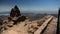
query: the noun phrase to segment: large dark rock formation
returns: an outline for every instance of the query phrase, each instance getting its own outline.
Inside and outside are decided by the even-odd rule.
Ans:
[[[1,19],[0,17],[0,33],[4,31],[5,30],[9,29],[10,27],[14,27],[12,26],[14,25],[21,22],[21,21],[25,21],[27,19],[26,16],[22,15],[21,14],[19,9],[16,5],[14,8],[13,7],[10,13],[10,17],[9,15],[8,19]],[[17,19],[13,20],[16,16]],[[5,16],[5,18],[6,18],[6,17]]]
[[[20,17],[16,20],[14,20],[14,25],[22,21],[25,21],[27,19],[26,16],[22,16]]]
[[[11,19],[14,23],[15,24],[19,23],[17,22],[25,21],[26,17],[27,16],[21,16],[21,14],[19,9],[16,5],[14,8],[13,7],[10,13],[10,17],[8,17],[8,20],[11,21]],[[17,19],[13,20],[14,17],[19,17]]]
[[[2,30],[3,21],[0,17],[0,33],[2,32],[1,28]]]
[[[15,7],[11,9],[10,16],[10,17],[14,17],[17,16],[15,17],[21,16],[21,14],[19,9],[16,5]]]

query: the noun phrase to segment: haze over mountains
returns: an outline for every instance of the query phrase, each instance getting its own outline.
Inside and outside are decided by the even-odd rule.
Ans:
[[[58,14],[58,11],[21,11],[21,13],[32,13],[39,14],[37,13],[44,14],[44,13],[51,14]],[[0,14],[9,14],[11,12],[9,11],[1,11]]]

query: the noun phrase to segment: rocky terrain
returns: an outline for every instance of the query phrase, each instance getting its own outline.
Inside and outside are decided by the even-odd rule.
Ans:
[[[1,28],[1,30],[0,30],[2,33],[1,34],[34,34],[35,31],[36,31],[37,29],[39,29],[40,26],[48,19],[51,17],[49,15],[44,15],[44,16],[40,17],[40,15],[36,15],[34,16],[35,18],[34,19],[32,19],[33,17],[32,15],[31,18],[30,17],[27,19],[25,21],[17,23],[19,24],[13,25],[13,22],[11,21],[7,23],[4,23],[3,25],[1,25],[2,28]],[[38,16],[38,17],[35,17],[35,16]],[[8,21],[7,18],[6,21]],[[31,21],[30,19],[32,19]],[[7,17],[7,16],[6,16]],[[39,17],[40,17],[40,18]],[[1,20],[1,19],[0,19]],[[34,20],[35,19],[35,20]]]

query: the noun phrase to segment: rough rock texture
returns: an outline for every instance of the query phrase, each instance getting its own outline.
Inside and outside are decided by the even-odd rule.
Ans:
[[[8,24],[3,27],[6,27],[5,30],[3,30],[2,34],[33,34],[42,25],[38,23],[42,23],[43,24],[45,21],[44,20],[47,20],[49,18],[49,16],[45,16],[45,17],[43,17],[42,19],[39,20],[29,21],[29,19],[26,20],[22,22],[19,22],[15,25],[12,24],[12,27],[10,26],[7,27]],[[10,23],[6,19],[7,23],[9,23],[9,25],[10,25],[10,23],[14,23],[11,20]],[[41,22],[42,21],[42,22]],[[40,26],[39,25],[40,25]],[[7,29],[6,29],[7,28]]]
[[[53,17],[53,19],[50,23],[50,25],[49,23],[46,29],[43,33],[44,34],[56,34],[57,26],[57,18]]]

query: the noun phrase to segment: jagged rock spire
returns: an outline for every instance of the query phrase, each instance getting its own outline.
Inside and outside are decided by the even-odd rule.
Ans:
[[[17,5],[16,4],[14,8],[18,9]]]
[[[13,9],[12,7],[10,14],[10,17],[13,17],[18,16],[16,17],[21,16],[20,10],[19,9],[17,5],[15,5]]]

